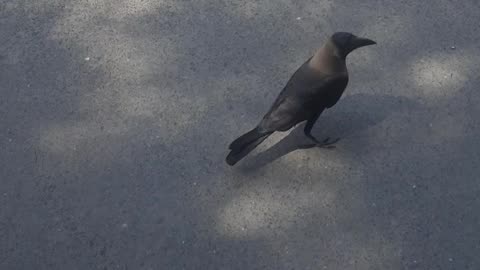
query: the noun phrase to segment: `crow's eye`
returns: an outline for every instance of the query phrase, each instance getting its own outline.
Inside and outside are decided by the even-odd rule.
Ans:
[[[353,37],[354,36],[350,35],[348,37],[347,44],[350,44],[351,41]]]

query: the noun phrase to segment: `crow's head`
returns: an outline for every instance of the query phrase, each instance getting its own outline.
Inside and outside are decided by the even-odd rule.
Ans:
[[[351,52],[356,49],[365,46],[376,44],[376,42],[372,40],[365,38],[358,37],[350,33],[346,32],[337,32],[332,35],[331,40],[337,49],[340,56],[345,57]]]

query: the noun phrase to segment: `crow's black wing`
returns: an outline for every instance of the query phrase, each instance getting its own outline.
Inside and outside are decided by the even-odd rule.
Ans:
[[[311,74],[311,71],[298,72],[303,68],[300,68],[292,77],[262,120],[258,127],[265,131],[284,131],[303,121],[308,119],[314,114],[320,110],[333,106],[340,98],[348,82],[348,76],[345,74],[322,76],[317,74]]]

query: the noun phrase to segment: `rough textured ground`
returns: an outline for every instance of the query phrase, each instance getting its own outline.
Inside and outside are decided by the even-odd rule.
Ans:
[[[478,29],[479,1],[374,1],[296,1],[50,0],[0,0],[0,269],[174,269],[390,269],[480,270],[480,75],[480,33]],[[336,150],[296,149],[302,139],[301,126],[291,133],[276,134],[234,169],[224,163],[228,142],[255,125],[291,74],[330,34],[341,29],[376,40],[379,45],[360,49],[349,56],[350,84],[340,103],[321,117],[314,130],[315,136],[342,136]]]

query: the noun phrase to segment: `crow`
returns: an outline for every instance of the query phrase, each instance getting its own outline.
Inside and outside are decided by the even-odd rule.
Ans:
[[[328,139],[320,141],[310,134],[316,121],[324,110],[335,105],[343,94],[348,82],[348,74],[346,64],[346,58],[349,53],[356,49],[364,46],[376,44],[373,40],[362,38],[346,32],[335,32],[320,49],[296,70],[261,121],[255,128],[236,139],[229,146],[230,152],[226,158],[227,165],[233,166],[275,131],[286,131],[301,122],[307,121],[304,130],[305,135],[315,143],[311,146],[326,147],[332,147],[339,139],[332,140]]]

